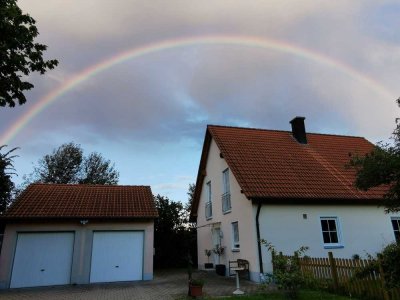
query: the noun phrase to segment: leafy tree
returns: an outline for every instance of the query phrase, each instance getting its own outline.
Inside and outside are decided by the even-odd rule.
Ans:
[[[114,166],[109,160],[105,160],[98,152],[93,152],[86,157],[83,155],[83,151],[80,145],[71,142],[62,145],[51,153],[46,155],[38,161],[38,166],[35,167],[33,172],[29,176],[25,178],[26,184],[33,182],[50,183],[75,184],[118,184],[119,174],[114,168]]]
[[[184,238],[186,229],[185,229],[183,216],[184,210],[182,203],[173,201],[161,195],[154,196],[154,198],[159,217],[155,221],[155,234],[154,238],[155,256],[155,266],[159,268],[184,266],[186,261],[183,259],[187,257],[187,246]]]
[[[197,259],[196,228],[193,226],[189,226],[188,220],[187,209],[181,202],[175,202],[166,197],[158,195],[154,197],[159,216],[155,221],[155,235],[154,239],[155,253],[155,267],[159,268],[176,267],[185,267],[188,263],[188,257],[195,264],[197,264]]]
[[[184,207],[185,212],[184,213],[184,219],[186,224],[187,222],[187,226],[191,227],[195,227],[197,225],[193,222],[190,222],[190,214],[193,201],[195,188],[195,184],[194,183],[190,183],[188,189],[187,193],[188,197],[188,200]]]
[[[79,181],[79,183],[84,184],[89,184],[87,183],[96,184],[118,184],[119,173],[114,170],[114,165],[112,165],[110,160],[105,160],[98,152],[93,152],[83,160],[82,171],[83,175]]]
[[[19,148],[14,148],[3,154],[0,152],[0,213],[3,213],[12,202],[13,191],[15,186],[10,177],[14,174],[13,159],[17,156],[10,154]],[[7,146],[5,145],[0,146],[0,150]]]
[[[23,93],[25,90],[29,90],[34,87],[32,83],[22,80],[22,77],[28,75],[32,72],[38,72],[43,75],[48,69],[52,69],[58,64],[58,60],[51,60],[45,61],[43,58],[43,53],[47,48],[47,46],[39,43],[35,43],[34,40],[39,34],[37,27],[35,25],[35,20],[27,14],[23,14],[21,10],[16,3],[16,0],[1,0],[0,3],[0,96],[0,106],[5,106],[14,107],[17,100],[20,106],[26,102],[26,98]]]
[[[386,209],[386,212],[400,212],[400,119],[396,119],[396,128],[392,134],[393,144],[388,144],[378,143],[371,152],[365,156],[355,156],[351,158],[350,165],[356,169],[356,179],[355,184],[357,188],[367,191],[369,189],[383,185],[387,185],[388,191],[384,197],[384,205]],[[400,97],[397,101],[397,103],[400,107]]]

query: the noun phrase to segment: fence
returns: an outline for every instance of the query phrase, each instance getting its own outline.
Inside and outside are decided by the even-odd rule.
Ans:
[[[348,259],[334,258],[332,252],[328,252],[328,258],[319,258],[303,257],[299,258],[294,256],[285,256],[285,257],[298,260],[303,275],[308,278],[313,278],[320,282],[324,282],[332,289],[337,292],[342,293],[363,299],[369,299],[400,300],[400,288],[388,289],[385,288],[385,278],[382,267],[378,259],[379,268],[379,272],[369,272],[366,276],[361,279],[355,276],[356,272],[369,265],[371,262],[370,260],[356,259]]]

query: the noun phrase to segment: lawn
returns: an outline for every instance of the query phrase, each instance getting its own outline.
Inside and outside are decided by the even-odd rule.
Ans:
[[[299,300],[352,300],[356,300],[355,298],[351,298],[317,291],[311,291],[305,290],[300,292]],[[244,300],[266,300],[264,299],[273,300],[287,300],[284,294],[280,293],[267,293],[265,294],[236,297],[238,296],[227,297],[221,298],[222,297],[216,298],[206,298],[210,300],[216,299],[214,300],[229,299],[235,299],[233,298]]]

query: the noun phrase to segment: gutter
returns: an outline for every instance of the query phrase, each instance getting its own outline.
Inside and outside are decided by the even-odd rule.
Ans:
[[[263,268],[262,253],[260,241],[260,235],[259,220],[259,216],[262,204],[261,201],[257,201],[258,206],[257,207],[257,212],[255,222],[256,220],[256,226],[257,242],[258,252],[259,264],[260,274],[262,274],[264,273]]]

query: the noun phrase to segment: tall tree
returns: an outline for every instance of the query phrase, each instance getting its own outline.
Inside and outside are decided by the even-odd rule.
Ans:
[[[350,165],[356,169],[356,179],[355,184],[357,188],[365,191],[378,186],[387,185],[388,191],[384,197],[384,204],[386,212],[400,212],[400,119],[396,118],[396,127],[392,135],[393,143],[379,143],[374,147],[373,151],[365,156],[355,156],[351,158]],[[397,103],[400,107],[400,97],[397,101]]]
[[[81,168],[82,174],[79,183],[84,184],[90,183],[93,184],[117,184],[119,177],[119,173],[114,170],[114,166],[110,160],[105,160],[98,152],[93,152],[83,159],[83,163]]]
[[[109,160],[104,159],[99,153],[94,152],[85,157],[82,149],[80,145],[71,142],[62,145],[51,153],[46,155],[38,161],[38,165],[34,167],[34,171],[26,179],[26,185],[32,182],[51,183],[76,184],[118,184],[119,174],[115,169],[114,164]]]
[[[14,173],[13,159],[17,156],[10,154],[18,148],[14,148],[4,153],[4,154],[0,152],[0,213],[3,213],[11,203],[12,199],[13,191],[15,186],[11,179],[11,177]],[[5,145],[0,146],[0,150],[7,146]]]
[[[184,210],[182,203],[173,201],[166,197],[159,195],[154,197],[159,216],[155,221],[155,234],[154,238],[155,256],[154,262],[156,268],[184,266],[187,255],[187,251],[184,237],[185,233],[184,220],[183,216]]]
[[[58,60],[43,60],[43,53],[47,48],[47,46],[39,43],[35,43],[34,40],[39,34],[37,27],[35,25],[36,21],[32,17],[27,14],[23,14],[21,10],[16,3],[16,0],[1,0],[0,3],[0,106],[7,106],[14,107],[17,101],[20,106],[26,102],[26,98],[23,92],[34,87],[32,83],[23,80],[23,76],[27,76],[32,72],[38,72],[43,75],[48,69],[52,69],[58,64]]]

